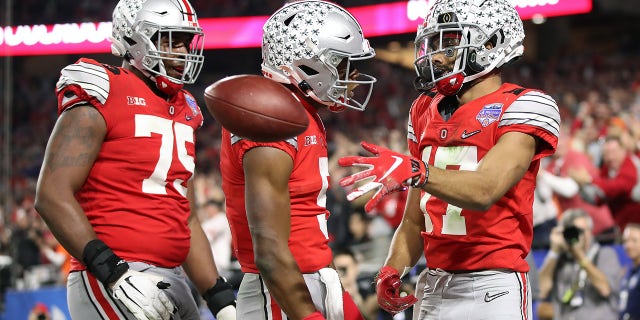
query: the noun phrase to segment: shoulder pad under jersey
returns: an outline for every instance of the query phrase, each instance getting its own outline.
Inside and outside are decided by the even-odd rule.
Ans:
[[[62,69],[60,77],[56,85],[56,91],[59,96],[59,107],[64,110],[77,104],[91,102],[87,100],[94,100],[103,105],[108,98],[110,89],[109,76],[104,65],[89,59],[81,59],[76,62]],[[64,90],[70,86],[76,87],[72,90]]]

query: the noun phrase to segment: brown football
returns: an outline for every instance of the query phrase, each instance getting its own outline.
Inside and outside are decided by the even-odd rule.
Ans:
[[[293,93],[282,84],[259,75],[236,75],[227,77],[217,81],[206,88],[204,94],[204,100],[209,111],[215,119],[225,128],[235,135],[255,141],[267,142],[284,140],[298,135],[306,130],[309,121],[303,105]]]

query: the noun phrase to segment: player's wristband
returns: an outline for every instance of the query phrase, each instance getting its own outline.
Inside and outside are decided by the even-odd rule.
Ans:
[[[215,285],[206,291],[202,296],[206,302],[211,312],[215,315],[222,309],[227,306],[230,305],[236,306],[236,300],[233,288],[223,277],[219,277]]]
[[[325,320],[325,317],[319,312],[317,311],[303,318],[303,320]]]
[[[421,189],[425,186],[428,181],[429,175],[429,168],[426,162],[418,159],[413,158],[411,159],[412,171],[420,173],[414,176],[410,181],[410,186]]]
[[[114,253],[104,242],[98,239],[95,239],[88,242],[83,250],[82,260],[90,273],[106,286],[118,280],[129,268],[128,264]]]

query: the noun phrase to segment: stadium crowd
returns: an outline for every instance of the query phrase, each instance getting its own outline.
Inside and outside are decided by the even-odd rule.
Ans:
[[[371,103],[364,113],[349,111],[339,117],[323,113],[325,124],[334,134],[327,138],[330,144],[332,183],[329,194],[329,203],[332,214],[330,221],[333,249],[340,250],[347,248],[354,252],[364,277],[371,276],[383,261],[393,230],[399,223],[403,200],[402,193],[389,197],[372,212],[363,213],[363,202],[347,203],[344,189],[336,184],[339,178],[346,175],[348,169],[337,166],[334,162],[342,155],[357,153],[359,148],[358,142],[364,138],[403,152],[406,134],[406,116],[410,102],[416,94],[412,86],[413,71],[382,61],[375,61],[372,67],[379,80],[375,88]],[[611,136],[620,136],[629,153],[638,154],[640,143],[640,66],[633,55],[605,57],[598,56],[571,58],[550,62],[543,66],[523,62],[506,75],[508,80],[548,91],[557,101],[567,127],[562,138],[570,141],[569,148],[588,157],[595,167],[601,167],[604,141]],[[57,75],[39,76],[16,72],[16,89],[14,107],[13,152],[12,156],[13,170],[12,184],[15,201],[12,212],[7,212],[7,224],[0,229],[2,254],[16,263],[6,265],[1,274],[3,287],[33,288],[44,284],[59,284],[64,277],[56,273],[65,269],[58,244],[51,235],[33,207],[35,185],[42,159],[45,144],[56,116],[56,101],[52,93]],[[198,133],[197,179],[198,207],[204,208],[212,202],[219,204],[225,200],[220,186],[219,157],[220,127],[208,114],[204,126]],[[610,225],[594,225],[595,230],[614,233],[603,235],[603,242],[619,244],[622,225],[615,226],[611,223],[619,213],[613,208],[606,213],[612,217],[595,217],[594,221]],[[538,249],[548,248],[548,233],[536,233],[535,243]],[[556,207],[550,217],[553,226],[562,212]],[[191,91],[202,92],[207,83],[199,83]],[[206,69],[211,79],[225,76]],[[632,176],[637,172],[621,172]],[[208,217],[203,209],[203,221]],[[226,273],[233,275],[233,268]]]
[[[607,169],[614,166],[609,158],[614,149],[608,149],[608,141],[617,141],[622,154],[635,162],[640,154],[640,63],[637,57],[639,52],[567,55],[542,61],[525,60],[504,72],[506,81],[543,90],[553,97],[559,105],[564,126],[562,139],[567,149],[588,159],[586,166],[593,166],[587,177],[578,168],[564,172],[557,171],[551,156],[541,173],[569,179],[575,184],[575,192],[569,195],[552,188],[543,199],[551,204],[534,210],[536,225],[534,249],[548,249],[551,232],[565,210],[588,204],[588,186],[613,177]],[[327,112],[322,114],[325,126],[329,128],[331,186],[328,195],[328,205],[332,215],[329,221],[332,249],[351,258],[335,262],[339,270],[344,265],[344,277],[353,267],[359,275],[355,275],[358,301],[364,313],[371,318],[378,312],[371,284],[371,279],[384,260],[393,230],[399,225],[404,201],[402,192],[388,197],[371,212],[363,212],[364,201],[346,202],[345,190],[336,183],[350,170],[337,166],[338,157],[359,152],[359,142],[364,139],[406,153],[406,129],[408,110],[417,93],[413,88],[414,71],[377,59],[369,67],[378,80],[370,103],[365,112],[346,111],[339,117]],[[14,62],[13,142],[11,189],[14,199],[10,212],[4,212],[4,224],[0,226],[0,293],[8,288],[31,289],[46,285],[62,285],[68,265],[68,256],[49,232],[33,207],[35,187],[47,140],[56,117],[55,82],[59,74],[42,74],[24,71],[32,59],[16,58]],[[218,164],[220,159],[220,126],[207,113],[204,127],[198,131],[196,171],[197,207],[203,223],[214,224],[210,228],[212,247],[221,245],[230,248],[230,238],[219,213],[224,201]],[[38,23],[57,23],[82,20],[110,21],[110,13],[102,8],[111,6],[111,1],[83,1],[80,7],[73,1],[47,1],[43,12],[42,1],[28,0],[16,4],[14,24],[34,24],[34,12],[41,12]],[[604,209],[593,215],[595,239],[605,244],[620,244],[623,227],[630,222],[640,223],[640,199],[611,196],[608,203],[603,197],[597,205]],[[248,15],[267,15],[282,4],[280,0],[260,1],[251,0],[233,1],[218,0],[214,1],[193,1],[201,17]],[[210,69],[205,61],[203,80],[189,88],[193,93],[202,92],[209,83],[231,73]],[[238,270],[230,253],[225,250],[222,274],[238,281]],[[631,188],[640,181],[640,165],[628,170],[616,170],[616,174],[633,181]],[[336,2],[348,6],[383,2],[354,0]],[[563,198],[583,199],[578,204],[562,202]],[[76,57],[68,56],[60,66],[73,62]],[[258,70],[252,65],[245,70]],[[1,191],[9,186],[0,186]]]

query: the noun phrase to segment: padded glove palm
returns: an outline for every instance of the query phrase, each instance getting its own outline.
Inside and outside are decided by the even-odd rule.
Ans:
[[[350,202],[359,197],[372,190],[377,190],[373,197],[366,203],[365,210],[369,211],[386,195],[393,192],[403,190],[408,186],[419,188],[423,187],[428,180],[429,173],[428,166],[422,161],[413,157],[396,152],[386,148],[365,142],[361,142],[362,147],[374,155],[374,157],[350,156],[340,158],[338,162],[340,166],[359,166],[366,167],[366,169],[340,180],[340,185],[344,187],[352,185],[368,178],[374,179],[356,188],[347,195],[347,198]]]

